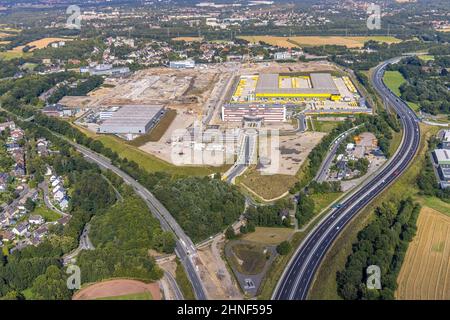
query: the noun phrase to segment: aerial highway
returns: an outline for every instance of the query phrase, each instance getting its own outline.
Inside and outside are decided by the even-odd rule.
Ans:
[[[272,298],[276,300],[296,300],[307,299],[309,290],[322,260],[338,236],[346,226],[357,214],[406,170],[416,154],[420,140],[419,120],[413,111],[400,99],[385,86],[382,80],[386,66],[399,60],[402,58],[395,58],[384,62],[375,68],[372,77],[372,81],[378,94],[384,98],[397,114],[403,127],[403,137],[400,145],[396,153],[380,171],[343,200],[338,208],[334,209],[316,225],[296,251],[281,277],[273,294]]]
[[[103,167],[112,171],[118,175],[128,184],[132,186],[149,207],[152,213],[157,217],[161,224],[162,229],[168,231],[170,230],[174,232],[178,239],[177,239],[175,251],[184,267],[193,287],[197,300],[206,300],[207,297],[197,269],[193,261],[195,257],[196,251],[194,244],[163,205],[142,185],[130,176],[112,164],[110,160],[103,156],[98,154],[83,146],[67,140],[71,144],[81,153],[86,157]],[[65,138],[59,135],[58,136]]]

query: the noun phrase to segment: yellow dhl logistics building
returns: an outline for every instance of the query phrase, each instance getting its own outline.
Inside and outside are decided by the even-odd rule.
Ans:
[[[280,88],[280,74],[260,74],[256,85],[255,94],[256,98],[278,99],[289,98],[312,99],[321,99],[323,100],[328,99],[336,101],[341,99],[340,93],[332,77],[329,73],[311,73],[309,77],[310,83],[310,87],[303,88],[291,87]]]

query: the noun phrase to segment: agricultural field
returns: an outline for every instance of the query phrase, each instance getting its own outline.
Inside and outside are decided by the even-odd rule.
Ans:
[[[290,48],[306,46],[335,45],[341,45],[350,48],[362,48],[365,42],[370,40],[387,43],[397,43],[402,41],[394,37],[382,36],[355,37],[333,36],[300,36],[288,37],[266,36],[241,36],[240,38],[248,41],[252,43],[256,43],[261,41],[272,45],[286,48]]]
[[[20,53],[25,46],[31,47],[30,51],[34,51],[33,50],[45,48],[51,43],[59,41],[70,41],[73,39],[67,38],[45,38],[41,39],[30,42],[23,46],[19,46],[12,49],[11,51],[15,52],[19,51]]]
[[[427,207],[423,207],[419,216],[417,224],[418,229],[416,235],[408,248],[398,279],[398,288],[396,292],[396,299],[403,300],[450,300],[450,217],[445,215],[438,211]]]
[[[203,37],[176,37],[171,39],[173,40],[171,41],[177,41],[194,42],[199,42],[203,41]]]

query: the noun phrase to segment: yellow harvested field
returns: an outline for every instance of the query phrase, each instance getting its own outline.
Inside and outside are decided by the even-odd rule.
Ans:
[[[264,42],[270,45],[282,47],[287,48],[293,48],[298,46],[288,41],[290,39],[287,37],[267,36],[239,36],[238,38],[246,40],[252,43]]]
[[[450,217],[428,207],[423,207],[420,213],[417,223],[418,230],[416,235],[408,248],[398,279],[398,288],[395,294],[397,300],[446,300],[450,299]]]
[[[353,37],[335,36],[299,36],[287,37],[265,36],[241,36],[240,38],[248,41],[252,43],[256,43],[260,41],[273,45],[286,48],[291,48],[301,46],[310,46],[333,45],[342,45],[351,48],[362,48],[365,42],[370,40],[387,43],[397,43],[402,41],[394,37],[382,36]]]
[[[36,49],[41,49],[46,47],[51,43],[59,41],[70,41],[74,39],[66,38],[44,38],[42,39],[30,42],[23,46],[19,46],[12,49],[11,51],[14,52],[22,52],[22,49],[26,46],[34,47],[28,51],[32,51]]]
[[[173,41],[177,41],[194,42],[199,42],[203,40],[203,37],[175,37],[177,38],[172,38]]]

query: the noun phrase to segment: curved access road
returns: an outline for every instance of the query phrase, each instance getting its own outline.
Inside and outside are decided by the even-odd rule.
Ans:
[[[103,167],[112,171],[122,178],[125,182],[133,187],[137,193],[146,203],[151,211],[160,222],[163,230],[168,231],[172,231],[177,237],[175,252],[179,258],[184,267],[188,277],[193,287],[194,292],[198,300],[207,300],[207,296],[200,276],[197,267],[194,262],[196,254],[196,249],[192,241],[185,233],[168,211],[156,198],[153,194],[137,181],[120,169],[113,165],[109,159],[85,147],[68,140],[67,141],[76,149],[86,157]]]
[[[398,115],[403,127],[403,138],[399,148],[396,153],[382,169],[375,175],[342,201],[339,209],[334,209],[318,223],[299,247],[283,273],[278,283],[272,298],[278,300],[295,300],[306,299],[315,275],[323,259],[335,240],[350,221],[354,217],[377,196],[384,190],[400,175],[406,170],[416,154],[420,141],[420,135],[419,120],[409,107],[386,87],[382,79],[387,65],[398,61],[402,58],[394,58],[383,63],[375,68],[372,78],[373,84],[379,95],[383,97]]]

